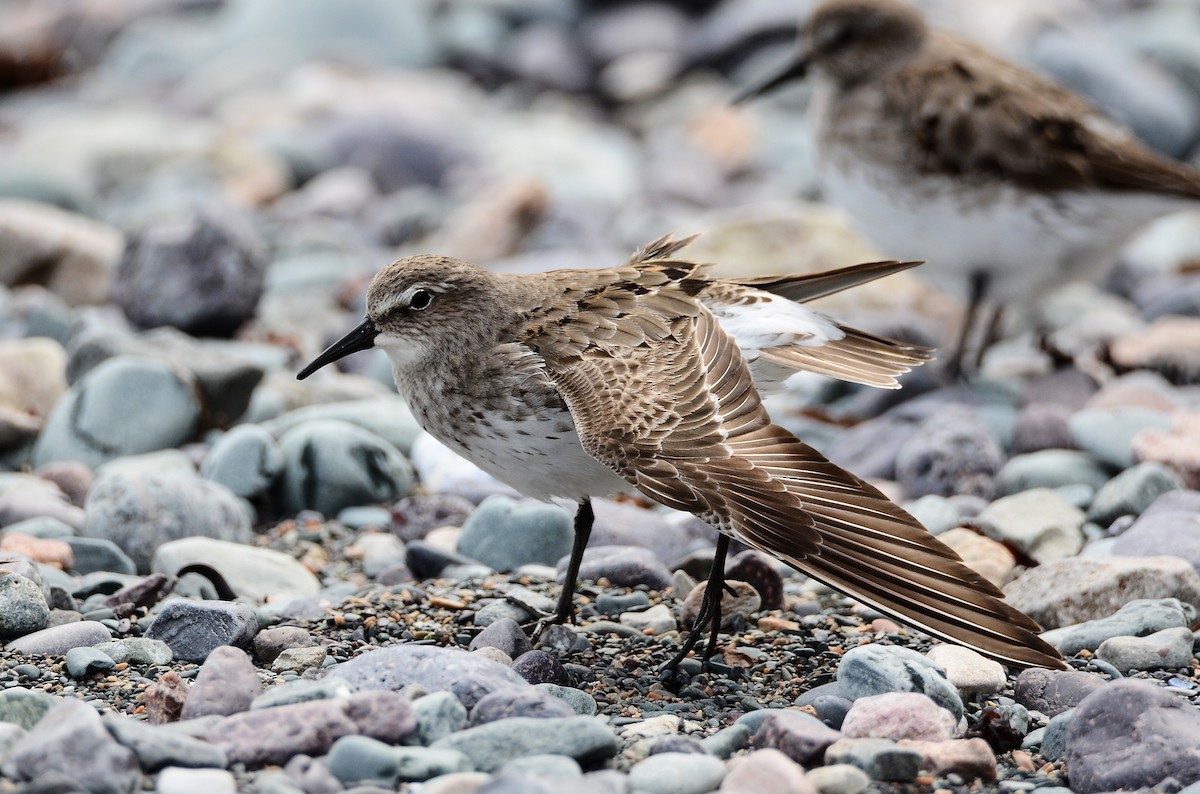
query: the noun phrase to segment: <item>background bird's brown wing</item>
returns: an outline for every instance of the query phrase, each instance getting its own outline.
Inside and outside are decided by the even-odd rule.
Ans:
[[[1200,171],[1152,152],[1127,131],[1103,116],[1083,99],[1051,81],[1009,63],[968,42],[940,34],[932,44],[934,56],[919,60],[894,75],[888,83],[891,113],[904,119],[920,167],[927,171],[963,177],[996,178],[1038,189],[1104,189],[1137,191],[1200,199]]]
[[[805,573],[903,621],[1016,666],[1063,666],[1057,653],[1037,637],[1038,625],[1002,601],[1000,592],[873,487],[831,463],[768,418],[738,349],[708,311],[696,305],[690,314],[669,318],[670,333],[619,352],[604,345],[542,344],[549,374],[570,408],[584,448],[648,496],[671,507],[696,513],[727,533],[788,562]]]

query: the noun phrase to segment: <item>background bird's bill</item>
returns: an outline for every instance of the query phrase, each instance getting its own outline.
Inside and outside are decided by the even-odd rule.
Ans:
[[[790,59],[760,79],[738,90],[731,100],[731,104],[737,104],[774,89],[787,82],[804,78],[808,68],[808,58],[806,53],[799,50],[792,55]]]

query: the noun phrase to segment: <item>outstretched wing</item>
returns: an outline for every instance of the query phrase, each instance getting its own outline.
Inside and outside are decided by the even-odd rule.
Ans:
[[[784,560],[805,573],[903,621],[1016,666],[1062,667],[1058,654],[1037,637],[1038,625],[1002,601],[1002,594],[873,487],[831,463],[768,418],[739,350],[708,310],[692,300],[689,312],[665,312],[660,308],[684,303],[668,284],[638,306],[655,319],[639,327],[665,327],[664,333],[645,334],[637,345],[617,348],[584,341],[586,334],[555,331],[556,338],[531,339],[545,358],[549,375],[570,408],[584,449],[652,499],[674,508],[693,512],[728,534]]]

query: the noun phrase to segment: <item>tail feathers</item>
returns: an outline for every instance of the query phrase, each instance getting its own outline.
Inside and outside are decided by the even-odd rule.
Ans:
[[[786,368],[808,371],[874,387],[896,389],[901,387],[896,378],[933,359],[933,349],[879,336],[845,326],[838,325],[845,334],[842,339],[828,341],[819,346],[792,345],[765,349],[760,354],[760,358]]]
[[[814,274],[798,274],[779,276],[768,276],[745,279],[729,279],[737,284],[773,293],[797,302],[806,302],[837,293],[850,288],[910,269],[922,263],[921,261],[882,261],[855,265]]]

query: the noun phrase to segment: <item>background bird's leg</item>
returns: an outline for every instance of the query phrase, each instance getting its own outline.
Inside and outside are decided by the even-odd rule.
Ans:
[[[973,361],[973,370],[978,372],[981,367],[983,358],[987,350],[1000,339],[1004,310],[1003,306],[996,305],[991,309],[989,320],[984,330],[984,334],[976,351]]]
[[[970,274],[968,302],[959,337],[953,353],[947,364],[947,373],[951,378],[956,379],[962,376],[971,334],[981,307],[985,299],[989,284],[989,275],[982,271],[974,271]]]
[[[678,653],[662,669],[675,669],[695,646],[706,626],[711,626],[711,633],[703,657],[705,661],[715,652],[720,625],[721,602],[725,589],[725,580],[724,573],[729,544],[728,536],[719,534],[713,562],[702,600],[700,611],[688,632]]]
[[[554,620],[555,623],[562,624],[574,621],[573,598],[582,558],[590,537],[594,522],[594,513],[590,498],[585,498],[580,501],[574,521],[574,532],[573,545]]]

